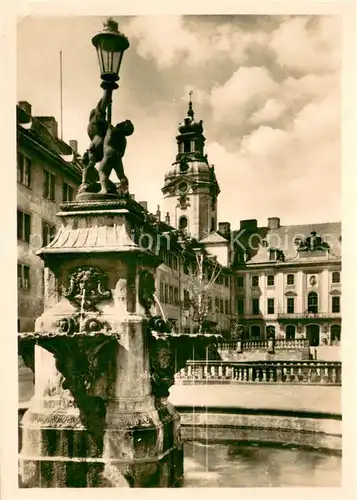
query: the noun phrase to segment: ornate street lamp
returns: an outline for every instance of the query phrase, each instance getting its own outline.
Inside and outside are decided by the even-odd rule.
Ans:
[[[92,39],[92,43],[96,47],[102,82],[101,86],[105,89],[111,90],[111,91],[118,88],[119,72],[124,52],[129,48],[129,40],[118,29],[118,23],[110,18],[104,25],[103,30],[95,35]],[[111,103],[108,107],[108,122],[111,123]]]

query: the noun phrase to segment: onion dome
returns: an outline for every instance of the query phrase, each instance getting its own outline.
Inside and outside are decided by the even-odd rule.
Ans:
[[[181,135],[182,134],[192,133],[197,134],[202,134],[203,132],[203,121],[201,120],[199,121],[195,121],[194,117],[193,104],[191,98],[192,94],[192,90],[190,93],[190,98],[189,105],[187,113],[187,116],[181,124],[179,125],[178,129]]]

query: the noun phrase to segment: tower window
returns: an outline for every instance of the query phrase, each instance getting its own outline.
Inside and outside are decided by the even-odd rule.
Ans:
[[[190,141],[186,141],[182,144],[184,144],[184,151],[185,153],[189,153],[191,150],[191,145]]]

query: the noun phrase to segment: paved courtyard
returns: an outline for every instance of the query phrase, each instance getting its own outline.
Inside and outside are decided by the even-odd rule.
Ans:
[[[196,386],[190,385],[174,385],[170,391],[170,401],[176,406],[201,406],[234,407],[264,409],[279,409],[301,411],[313,411],[327,413],[341,413],[341,387],[335,386],[280,385],[276,384],[267,385],[261,384],[210,385],[206,386],[201,384]]]

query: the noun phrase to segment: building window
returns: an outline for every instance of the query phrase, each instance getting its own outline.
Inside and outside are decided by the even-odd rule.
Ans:
[[[237,313],[240,315],[244,315],[244,299],[237,299]]]
[[[331,343],[334,344],[338,342],[340,342],[341,336],[341,326],[339,325],[332,325],[331,328]]]
[[[267,285],[270,286],[274,286],[275,276],[273,275],[268,275],[267,280]]]
[[[71,185],[65,182],[63,182],[62,187],[62,198],[63,202],[68,202],[73,200],[74,189],[73,188]]]
[[[21,153],[18,153],[17,158],[17,181],[27,187],[30,188],[31,184],[31,159],[25,156]]]
[[[339,313],[340,311],[340,296],[333,296],[332,299],[332,312],[335,313]]]
[[[251,328],[251,338],[254,339],[258,339],[260,338],[261,330],[259,325],[253,325]]]
[[[55,175],[52,174],[46,170],[44,170],[44,180],[43,193],[43,197],[51,201],[55,201]]]
[[[274,314],[274,298],[268,298],[267,301],[267,314]]]
[[[252,277],[252,287],[258,287],[259,285],[259,276],[255,275],[253,276]]]
[[[295,278],[294,274],[288,274],[287,277],[287,285],[294,285],[294,278]]]
[[[160,283],[160,301],[163,302],[164,302],[164,283]]]
[[[177,305],[179,302],[179,291],[177,287],[174,287],[174,303]]]
[[[219,300],[216,296],[215,301],[215,312],[218,313],[219,313]]]
[[[288,325],[286,328],[286,338],[287,340],[291,340],[295,339],[295,337],[296,329],[294,325]]]
[[[332,273],[332,283],[340,283],[340,272],[339,272],[336,271]]]
[[[230,303],[228,299],[226,299],[225,302],[225,314],[228,315],[230,314]]]
[[[259,300],[258,298],[253,298],[252,301],[252,314],[254,315],[258,315],[260,313]]]
[[[27,290],[30,288],[30,267],[27,265],[22,264],[18,264],[17,266],[18,282],[18,287],[22,289]]]
[[[164,284],[164,302],[167,303],[168,303],[169,299],[169,286],[168,284]]]
[[[56,229],[55,226],[44,221],[42,221],[42,242],[43,246],[47,246],[53,239],[54,238]]]
[[[224,303],[223,299],[220,299],[219,304],[219,310],[220,314],[224,314]]]
[[[229,287],[229,276],[224,276],[224,285],[227,287]]]
[[[174,303],[174,294],[173,287],[171,286],[169,286],[169,303],[172,304]]]
[[[207,310],[208,312],[212,312],[213,308],[213,304],[212,297],[210,296],[208,296],[207,301]]]
[[[28,243],[30,242],[31,228],[31,215],[30,215],[19,210],[17,212],[17,238],[22,241],[24,241]]]
[[[308,313],[318,313],[318,296],[316,292],[310,292],[308,295]]]
[[[189,292],[188,290],[184,290],[184,309],[188,309],[190,306],[190,299]]]
[[[294,312],[295,301],[294,297],[288,297],[287,300],[287,313],[292,314],[294,314],[295,310]]]
[[[244,276],[242,275],[240,276],[238,276],[236,281],[237,285],[237,288],[244,288]]]

